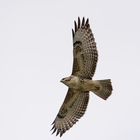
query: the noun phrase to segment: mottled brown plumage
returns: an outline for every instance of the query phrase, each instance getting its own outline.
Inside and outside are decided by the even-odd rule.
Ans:
[[[58,115],[56,117],[55,121],[53,123],[53,134],[56,130],[57,131],[56,135],[60,134],[61,137],[63,134],[64,133],[74,125],[78,120],[79,119],[82,117],[87,107],[88,102],[89,98],[89,96],[88,91],[86,95],[86,93],[81,93],[80,95],[77,91],[71,90],[69,87],[69,89],[63,104],[59,111]],[[71,99],[73,100],[70,100]]]
[[[95,71],[98,58],[98,54],[97,52],[95,40],[89,25],[89,21],[87,18],[86,23],[84,17],[81,25],[80,20],[78,17],[78,27],[79,27],[78,29],[76,24],[76,26],[73,39],[73,43],[74,47],[73,51],[74,57],[74,61],[72,75],[79,76],[83,78],[91,79],[93,76]]]
[[[89,98],[89,91],[93,92],[100,97],[105,100],[111,95],[112,89],[111,83],[110,79],[104,80],[92,80],[95,71],[98,58],[98,54],[94,37],[90,28],[89,22],[88,18],[85,22],[85,18],[83,18],[81,23],[79,16],[78,18],[78,22],[77,24],[75,20],[74,23],[74,29],[72,29],[73,45],[73,66],[72,73],[70,77],[68,77],[64,78],[60,81],[69,87],[67,94],[61,107],[52,125],[53,125],[52,129],[54,134],[56,131],[56,135],[60,134],[60,136],[61,136],[75,124],[84,114],[86,110],[88,104]]]

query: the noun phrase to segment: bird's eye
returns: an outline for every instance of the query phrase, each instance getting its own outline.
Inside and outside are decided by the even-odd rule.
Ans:
[[[65,79],[66,78],[62,78],[63,82]]]

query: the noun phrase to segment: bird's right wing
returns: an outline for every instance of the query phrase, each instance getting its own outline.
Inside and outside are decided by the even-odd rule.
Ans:
[[[75,124],[78,120],[79,119],[83,116],[86,110],[88,103],[89,99],[89,95],[88,93],[90,92],[84,93],[80,93],[79,95],[79,91],[73,90],[74,89],[69,89],[66,96],[64,101],[60,109],[58,114],[57,114],[56,118],[52,124],[53,125],[52,129],[54,134],[56,131],[56,135],[60,134],[60,136],[61,136]]]

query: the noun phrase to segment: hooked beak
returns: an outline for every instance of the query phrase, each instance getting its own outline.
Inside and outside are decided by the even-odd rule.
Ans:
[[[64,78],[63,78],[59,81],[62,83],[64,83]]]

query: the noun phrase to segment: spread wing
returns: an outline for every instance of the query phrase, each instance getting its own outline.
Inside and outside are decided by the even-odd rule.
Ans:
[[[90,28],[89,21],[87,18],[86,22],[84,18],[83,18],[81,23],[80,18],[78,18],[78,23],[74,22],[75,24],[75,30],[72,29],[73,39],[73,56],[74,58],[73,62],[73,66],[72,75],[78,76],[84,78],[91,79],[93,76],[96,68],[96,64],[98,59],[98,55],[96,47],[96,45],[94,37]]]
[[[56,118],[52,124],[53,125],[52,129],[54,134],[56,131],[56,135],[60,134],[60,136],[61,136],[75,124],[78,120],[79,119],[83,116],[86,110],[88,104],[89,96],[88,92],[86,93],[78,93],[80,92],[72,89],[69,89],[64,101],[59,111],[59,113],[58,113]]]

